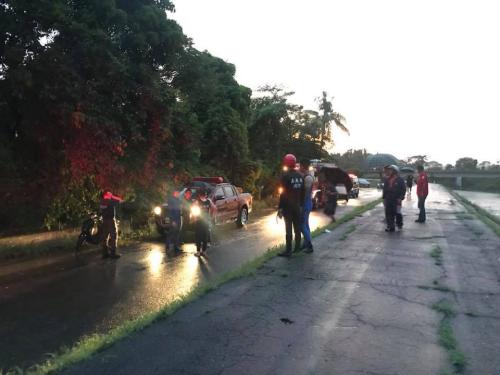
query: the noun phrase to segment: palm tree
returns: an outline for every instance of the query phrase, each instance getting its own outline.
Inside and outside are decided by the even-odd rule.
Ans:
[[[333,110],[332,102],[328,100],[327,94],[326,90],[322,92],[322,97],[317,99],[319,103],[319,109],[321,113],[321,121],[320,144],[322,150],[327,142],[332,142],[332,123],[336,125],[339,129],[348,134],[349,134],[349,130],[346,126],[346,121],[345,117],[341,114]]]

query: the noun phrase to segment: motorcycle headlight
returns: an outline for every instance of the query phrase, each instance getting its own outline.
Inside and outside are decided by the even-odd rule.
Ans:
[[[162,211],[161,207],[160,206],[156,206],[153,211],[155,215],[161,215]]]
[[[201,212],[201,210],[199,206],[195,205],[193,205],[190,210],[191,214],[193,217],[197,217],[200,216]]]

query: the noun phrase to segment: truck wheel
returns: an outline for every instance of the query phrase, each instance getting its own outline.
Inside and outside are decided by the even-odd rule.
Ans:
[[[240,212],[238,216],[237,223],[237,227],[241,228],[242,227],[246,225],[248,221],[248,209],[245,207],[243,207]]]

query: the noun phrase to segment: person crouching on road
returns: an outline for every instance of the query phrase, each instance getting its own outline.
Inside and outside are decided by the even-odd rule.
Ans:
[[[337,207],[338,192],[337,191],[336,186],[333,182],[329,181],[328,180],[325,184],[326,205],[325,206],[324,213],[331,218],[332,222],[336,222],[335,216]]]
[[[428,176],[424,171],[424,167],[421,165],[417,166],[417,170],[419,174],[417,182],[417,194],[418,200],[419,216],[416,222],[419,223],[425,223],[426,220],[425,201],[428,195],[429,190],[428,185]]]
[[[170,220],[170,228],[167,234],[166,241],[166,249],[167,251],[173,246],[175,252],[181,252],[180,241],[180,236],[182,229],[182,223],[181,202],[180,195],[179,191],[174,191],[169,197],[167,201],[168,207],[168,216]]]
[[[210,236],[210,221],[211,217],[210,213],[215,209],[215,205],[207,196],[206,191],[200,190],[197,195],[197,199],[192,206],[192,212],[195,222],[195,239],[197,251],[195,255],[198,256],[205,256]]]
[[[113,259],[120,258],[121,255],[116,252],[117,244],[117,236],[116,207],[124,200],[120,197],[113,195],[110,189],[104,189],[100,203],[100,210],[103,220],[101,232],[101,241],[103,242],[102,255],[103,259],[109,257]]]
[[[310,167],[310,162],[307,158],[300,161],[300,170],[303,175],[304,179],[304,183],[305,195],[303,207],[302,228],[302,233],[304,237],[304,242],[302,248],[306,253],[312,253],[313,251],[311,232],[309,224],[309,217],[312,210],[313,205],[312,198],[312,191],[314,179],[309,169]]]
[[[301,241],[301,235],[302,213],[303,208],[305,191],[304,186],[304,180],[301,174],[295,170],[296,164],[296,157],[291,154],[287,154],[282,161],[287,171],[282,177],[281,184],[283,191],[280,195],[280,199],[278,209],[278,215],[280,218],[284,217],[286,229],[286,247],[285,251],[279,253],[278,256],[286,257],[290,257],[292,253],[292,226],[295,237],[295,243],[294,252],[300,251]]]
[[[383,197],[384,199],[385,212],[387,227],[384,231],[389,232],[395,232],[395,220],[397,226],[401,229],[403,225],[401,212],[398,215],[398,205],[400,208],[406,193],[406,187],[403,179],[399,175],[399,168],[393,164],[387,167],[387,178],[384,185]]]

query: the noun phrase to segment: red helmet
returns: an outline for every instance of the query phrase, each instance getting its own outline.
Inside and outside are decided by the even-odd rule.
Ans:
[[[292,169],[296,167],[296,157],[292,154],[288,154],[284,156],[283,161],[283,165],[287,167]]]

